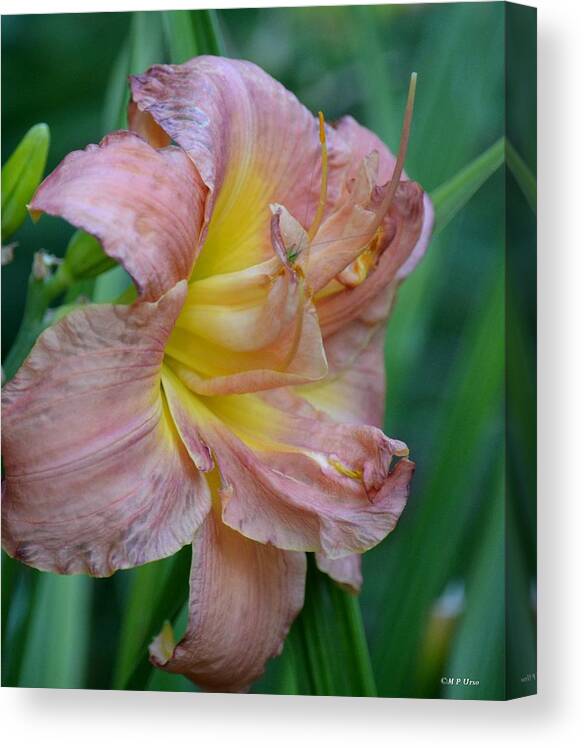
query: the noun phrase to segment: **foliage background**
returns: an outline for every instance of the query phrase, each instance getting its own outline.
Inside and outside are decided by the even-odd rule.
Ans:
[[[524,202],[500,168],[431,244],[427,257],[402,288],[387,331],[388,394],[386,432],[407,442],[418,465],[410,503],[396,531],[364,558],[364,587],[360,602],[377,694],[387,696],[502,698],[505,692],[505,648],[516,654],[518,672],[532,672],[535,629],[531,604],[535,569],[533,477],[505,464],[505,443],[518,462],[534,453],[533,438],[520,426],[509,434],[503,384],[528,397],[535,386],[529,364],[535,352],[530,318],[520,313],[532,301],[511,291],[504,274],[504,197],[510,191],[523,232],[512,238],[519,253],[528,252],[532,239]],[[218,12],[228,55],[254,60],[291,89],[312,111],[323,110],[329,120],[350,112],[396,149],[410,71],[418,71],[418,94],[406,170],[431,192],[503,136],[505,128],[504,3],[463,4],[234,10]],[[151,634],[153,604],[173,592],[184,597],[186,568],[161,562],[105,580],[56,577],[31,571],[3,557],[3,683],[9,685],[110,688],[195,689],[186,679],[152,671],[140,661],[142,640]],[[128,13],[2,17],[2,162],[6,160],[26,130],[39,120],[49,123],[52,139],[47,170],[51,170],[69,151],[97,141],[112,127],[111,83],[134,22]],[[254,692],[356,694],[351,678],[351,653],[336,627],[334,594],[312,570],[309,590],[319,606],[308,606],[285,648]],[[3,350],[8,352],[21,317],[32,253],[40,248],[61,255],[72,231],[63,221],[46,217],[35,227],[29,220],[14,238],[20,242],[15,261],[2,272]],[[531,167],[535,162],[535,131],[527,107],[515,107],[516,147]],[[156,32],[146,39],[147,63],[163,61],[168,52]],[[440,684],[441,676],[470,676],[481,684],[465,691]],[[505,620],[508,577],[512,578],[519,613]],[[517,345],[505,352],[505,323],[516,331]],[[325,660],[325,680],[315,679],[310,663]],[[531,280],[529,263],[517,271],[517,284]],[[144,29],[157,27],[157,14],[146,14]],[[515,497],[511,507],[503,502],[506,482]],[[303,628],[311,629],[318,652],[314,652]],[[504,312],[504,296],[519,300]],[[527,34],[517,44],[530,44]]]

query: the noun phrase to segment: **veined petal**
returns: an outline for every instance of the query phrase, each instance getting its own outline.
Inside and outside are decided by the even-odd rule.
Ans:
[[[332,559],[328,558],[322,554],[315,554],[316,563],[319,569],[344,588],[357,595],[361,590],[363,580],[361,570],[361,554],[353,554],[342,558]]]
[[[249,538],[287,550],[319,551],[332,558],[364,551],[375,545],[393,529],[406,503],[414,464],[403,458],[392,468],[393,457],[407,455],[407,447],[400,441],[388,439],[376,428],[333,423],[324,413],[318,413],[305,401],[282,388],[269,393],[270,403],[256,395],[236,395],[213,398],[200,398],[192,394],[173,373],[165,368],[163,372],[163,384],[171,412],[182,411],[181,420],[195,424],[198,435],[212,451],[222,479],[220,492],[223,508],[223,521]]]
[[[3,389],[3,454],[6,473],[2,509],[2,542],[7,552],[35,568],[63,573],[85,573],[101,576],[170,555],[189,542],[211,507],[207,482],[194,466],[175,427],[160,389],[160,371],[165,343],[183,302],[187,284],[182,282],[155,303],[138,302],[132,306],[95,306],[74,311],[43,333],[19,372]]]
[[[206,189],[189,159],[179,148],[171,147],[158,151],[132,132],[119,131],[107,136],[98,146],[90,145],[85,150],[72,152],[40,186],[30,205],[31,211],[60,216],[98,238],[107,254],[122,263],[135,282],[144,300],[155,300],[180,281],[189,277],[199,249]]]
[[[163,637],[156,638],[150,650],[152,664],[171,672],[183,674],[205,689],[210,691],[243,692],[263,673],[267,659],[279,654],[291,624],[303,605],[306,568],[306,554],[282,550],[250,540],[226,526],[215,512],[211,512],[195,537],[190,582],[189,622],[186,634],[175,648],[169,652]]]
[[[208,228],[205,246],[195,269],[195,277],[200,278],[219,273],[227,273],[260,263],[272,256],[269,203],[282,203],[308,228],[315,214],[319,198],[321,157],[317,120],[291,93],[257,66],[245,61],[203,56],[181,65],[156,65],[143,75],[131,77],[132,97],[139,110],[148,115],[177,143],[190,155],[209,191],[205,212]],[[328,204],[333,205],[340,195],[341,179],[350,157],[343,140],[328,127],[329,175]]]
[[[337,422],[356,425],[364,424],[381,428],[384,420],[386,387],[384,352],[385,324],[379,324],[372,330],[365,322],[361,321],[352,324],[331,338],[329,342],[329,350],[331,358],[331,373],[321,381],[295,388],[296,393],[316,408]]]

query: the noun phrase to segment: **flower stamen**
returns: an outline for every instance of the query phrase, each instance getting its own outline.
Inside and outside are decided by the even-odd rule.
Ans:
[[[380,221],[386,215],[391,205],[401,178],[401,174],[404,167],[409,140],[414,104],[417,79],[417,73],[413,72],[411,75],[401,134],[398,154],[387,193],[377,212]]]
[[[308,232],[308,240],[311,242],[320,228],[326,205],[328,181],[328,154],[326,140],[325,122],[323,112],[319,111],[318,115],[319,119],[319,135],[321,147],[321,186],[318,207],[313,221]]]

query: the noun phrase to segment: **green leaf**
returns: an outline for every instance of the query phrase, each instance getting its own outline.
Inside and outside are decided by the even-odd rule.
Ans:
[[[28,642],[34,616],[40,576],[39,572],[24,566],[2,552],[2,685],[11,687],[18,686],[23,663],[23,656]]]
[[[30,201],[43,176],[49,148],[50,138],[49,127],[42,123],[34,126],[28,131],[15,150],[2,168],[1,175],[1,233],[3,242],[15,233],[25,220],[27,213],[27,205]]]
[[[377,692],[359,604],[357,597],[342,589],[327,576],[318,570],[312,556],[309,554],[304,607],[293,625],[285,644],[283,654],[269,665],[267,676],[252,687],[255,693],[276,693],[337,696],[376,696]]]
[[[129,74],[136,74],[142,73],[151,65],[162,61],[164,52],[163,45],[163,31],[160,11],[138,11],[133,13],[129,39],[130,52],[129,59]]]
[[[488,149],[457,174],[432,192],[431,197],[435,210],[435,220],[434,235],[438,234],[460,211],[487,180],[504,162],[505,153],[504,138],[501,138]]]
[[[384,594],[385,605],[378,621],[373,660],[378,684],[383,695],[407,695],[412,676],[411,665],[415,660],[427,615],[433,602],[444,588],[461,545],[468,532],[468,524],[477,503],[476,468],[483,468],[493,444],[502,445],[503,411],[502,399],[504,366],[504,275],[501,257],[490,277],[485,278],[483,289],[478,292],[476,306],[461,335],[458,357],[453,363],[450,375],[443,385],[444,401],[436,420],[440,427],[435,436],[431,463],[424,466],[428,477],[423,485],[415,484],[417,511],[406,531],[403,517],[397,534],[390,539],[394,558],[399,558],[399,575],[388,575],[389,582]]]
[[[27,638],[19,684],[24,687],[79,688],[84,686],[86,655],[89,644],[91,593],[91,580],[83,576],[64,576],[42,573],[39,582],[38,598],[35,604],[30,634]]]
[[[161,593],[172,569],[173,563],[172,558],[148,564],[126,573],[126,577],[130,577],[123,618],[117,658],[114,672],[113,683],[113,688],[122,688],[132,673],[136,663],[143,654],[144,644],[152,634],[152,623],[149,619],[148,612]]]
[[[226,54],[224,41],[216,9],[192,11],[194,20],[194,27],[198,54],[206,54],[224,56]]]
[[[127,41],[118,54],[112,69],[104,103],[103,121],[105,133],[122,128],[127,127],[127,110],[129,98],[128,75],[143,73],[150,65],[164,61],[163,31],[160,12],[154,12],[135,12],[131,14],[130,28]]]
[[[537,212],[537,185],[536,180],[529,168],[509,140],[507,138],[505,148],[507,165],[517,182],[534,214]]]
[[[505,534],[506,563],[505,570],[505,664],[506,668],[505,691],[506,698],[515,698],[536,693],[537,648],[536,635],[536,612],[533,598],[535,579],[530,577],[527,561],[529,555],[524,538],[520,530],[519,518],[515,498],[510,490],[508,480]],[[532,533],[531,540],[537,535]],[[506,468],[509,474],[509,463]]]
[[[504,699],[505,695],[505,492],[504,456],[502,450],[499,462],[493,474],[493,480],[486,503],[487,515],[466,583],[467,599],[460,626],[454,639],[452,652],[445,675],[457,678],[469,678],[474,684],[445,686],[442,692],[443,697],[461,699]]]
[[[169,50],[170,63],[181,64],[199,54],[196,37],[193,25],[192,11],[184,10],[176,11],[162,11],[162,17],[165,34]]]
[[[368,696],[373,697],[378,695],[362,617],[359,598],[329,581],[336,615],[341,625],[347,646],[346,650],[349,658],[348,670],[351,674],[354,695]]]
[[[110,73],[103,106],[103,134],[107,133],[127,126],[128,82],[127,79],[129,71],[130,55],[130,46],[127,42],[120,49]]]
[[[148,647],[167,619],[172,623],[183,607],[188,597],[188,584],[191,555],[190,547],[185,547],[172,557],[143,566],[126,573],[130,580],[129,594],[127,598],[129,602],[125,612],[114,678],[113,688],[139,690],[145,690],[152,671],[148,658]]]

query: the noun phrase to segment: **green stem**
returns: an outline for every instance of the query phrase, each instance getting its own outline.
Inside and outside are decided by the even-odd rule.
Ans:
[[[10,380],[14,375],[28,355],[38,336],[47,325],[45,314],[51,303],[65,292],[74,280],[64,265],[60,265],[55,273],[50,277],[43,279],[36,278],[32,273],[29,278],[23,318],[13,345],[6,358],[3,366],[5,379]]]

